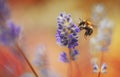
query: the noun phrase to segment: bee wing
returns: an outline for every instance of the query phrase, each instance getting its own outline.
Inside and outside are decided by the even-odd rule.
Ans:
[[[97,26],[93,24],[92,25],[93,28],[97,28]]]
[[[101,68],[101,72],[104,73],[108,72],[107,71],[107,66],[104,62],[104,64],[102,64]]]
[[[92,23],[91,18],[89,18],[87,19],[85,20],[88,21]],[[90,25],[94,28],[96,28],[96,25],[92,24]]]
[[[83,21],[81,20],[83,19],[79,18],[80,21]]]

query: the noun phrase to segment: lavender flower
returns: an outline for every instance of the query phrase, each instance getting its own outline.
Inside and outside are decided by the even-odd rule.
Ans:
[[[98,27],[98,31],[96,36],[90,40],[91,45],[94,44],[94,51],[96,47],[97,52],[98,51],[107,51],[109,46],[111,43],[112,38],[113,26],[113,21],[112,23],[109,19],[105,18],[103,20],[102,19],[98,25],[100,25]]]
[[[33,63],[35,66],[36,68],[37,66],[37,69],[42,77],[59,77],[59,76],[55,71],[55,73],[48,68],[48,62],[46,52],[47,54],[47,50],[45,45],[40,45],[35,49],[37,49],[35,55],[34,60],[33,58]]]
[[[76,58],[79,54],[78,50],[74,49],[76,50],[73,50],[71,54],[72,60],[76,60]]]
[[[105,10],[104,6],[102,4],[98,4],[93,8],[93,12],[99,14],[99,13],[103,13]]]
[[[67,59],[67,54],[65,52],[61,52],[59,58],[60,56],[60,61],[61,61],[65,63],[69,62],[68,57]]]
[[[111,43],[112,36],[113,24],[111,21],[106,18],[104,19],[100,22],[100,24],[98,28],[99,28],[98,31],[98,35],[96,36],[98,40],[97,43],[98,41],[101,51],[105,51],[108,50],[108,47]]]
[[[15,43],[15,42],[18,38],[20,34],[20,30],[21,32],[20,27],[16,26],[13,22],[9,22],[10,18],[9,20],[10,16],[10,14],[7,4],[6,0],[0,0],[0,42],[5,45],[9,45]]]
[[[97,64],[95,62],[93,65],[93,71],[94,73],[98,73],[99,72],[99,68]]]
[[[97,31],[97,35],[93,38],[90,40],[91,50],[93,52],[95,52],[95,53],[92,54],[96,54],[96,52],[97,51],[108,51],[108,48],[111,43],[112,38],[113,26],[113,22],[112,22],[107,18],[108,17],[104,15],[106,15],[104,8],[104,6],[99,4],[100,5],[97,5],[94,9],[93,17],[93,21],[97,22],[96,21],[98,22],[95,24],[99,25],[97,26],[98,30]],[[97,64],[95,62],[93,66],[94,67],[93,72],[99,72],[99,75],[98,73],[99,77],[100,77],[100,75],[107,72],[107,65],[104,63],[103,62],[103,57],[104,59],[103,52],[101,52],[102,54],[101,53],[100,63],[100,69],[99,69]],[[102,62],[104,64],[101,65]]]
[[[106,73],[107,71],[107,66],[104,62],[101,67],[101,71],[102,73]]]
[[[60,55],[60,61],[65,62],[65,63],[69,62],[69,58],[68,60],[67,55],[65,52],[61,52]],[[76,58],[79,54],[78,50],[74,49],[71,53],[71,55],[70,55],[72,59],[72,60],[76,60]]]
[[[45,70],[43,69],[41,70],[42,74],[41,76],[44,77],[61,77],[58,72],[55,71],[55,72],[52,70]]]
[[[46,60],[47,57],[46,52],[47,54],[46,49],[47,48],[43,45],[39,45],[36,50],[35,56],[33,62],[33,64],[37,67],[43,67],[43,68],[47,66],[46,63],[47,65],[47,58]]]
[[[39,72],[42,76],[43,77],[49,77],[48,74],[49,69],[47,67],[48,62],[46,52],[47,54],[46,47],[43,45],[39,45],[37,48],[33,62],[33,63],[37,68],[39,71]]]
[[[0,22],[7,21],[5,20],[9,19],[10,14],[9,11],[6,1],[7,0],[0,0]]]
[[[73,48],[77,46],[78,46],[78,33],[80,32],[80,28],[79,30],[78,26],[75,25],[72,21],[71,15],[70,14],[62,13],[58,16],[57,21],[58,25],[58,29],[56,35],[57,43],[62,46],[68,46],[68,48]]]
[[[48,73],[48,69],[42,69],[44,68],[40,69],[40,73],[42,74],[42,77],[49,77]]]
[[[62,13],[61,12],[57,19],[58,28],[57,31],[56,35],[57,43],[58,44],[62,46],[67,46],[70,50],[71,48],[70,54],[69,54],[72,59],[72,60],[76,60],[76,56],[78,55],[78,51],[74,48],[77,46],[78,46],[78,34],[80,31],[79,27],[75,24],[73,22],[70,14]],[[69,58],[68,60],[67,55],[65,52],[61,52],[60,55],[60,59],[61,61],[66,63],[69,62]]]
[[[55,71],[56,72],[49,70],[48,74],[49,72],[49,76],[47,77],[62,77],[59,73]]]
[[[101,72],[102,73],[106,73],[107,71],[107,66],[104,62],[103,65],[102,63],[101,70],[99,68],[97,64],[95,62],[93,65],[93,72],[96,73]]]
[[[15,43],[19,37],[21,30],[21,28],[20,27],[15,25],[13,22],[9,22],[9,24],[8,22],[6,27],[1,27],[0,36],[0,42],[5,45],[9,45]]]
[[[102,4],[98,4],[94,6],[92,10],[92,19],[96,27],[98,27],[98,26],[99,20],[100,22],[103,18],[104,16],[105,18],[105,14],[106,15],[104,6]]]

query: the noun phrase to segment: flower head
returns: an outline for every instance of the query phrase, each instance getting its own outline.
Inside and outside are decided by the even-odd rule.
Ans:
[[[94,24],[97,24],[94,26],[98,27],[99,21],[100,21],[106,16],[106,12],[104,6],[102,4],[98,4],[94,6],[92,10],[92,22],[93,20]]]
[[[9,22],[8,24],[7,22],[7,27],[1,28],[0,33],[0,42],[3,44],[7,45],[15,42],[19,37],[21,30],[21,28],[20,27],[15,25],[13,22]]]
[[[60,57],[60,61],[65,62],[65,63],[69,62],[68,57],[67,59],[67,54],[65,52],[61,52],[59,56]]]
[[[105,10],[104,6],[102,4],[98,4],[94,7],[93,12],[98,13],[103,13]]]
[[[10,14],[9,16],[10,13],[7,5],[6,0],[0,0],[0,21],[3,21],[9,18]]]
[[[96,37],[97,39],[98,44],[99,42],[99,46],[101,50],[101,51],[105,51],[109,48],[107,47],[111,44],[112,34],[113,28],[113,24],[110,20],[109,22],[109,19],[106,18],[102,20],[99,25],[98,29],[98,33]]]
[[[101,72],[102,73],[106,73],[107,71],[107,66],[104,62],[101,67],[100,69],[96,63],[94,63],[93,66],[93,72],[96,73]]]
[[[75,49],[76,50],[73,50],[71,54],[72,60],[76,60],[76,58],[79,54],[79,51]]]
[[[60,45],[64,46],[68,46],[68,48],[73,48],[78,45],[78,34],[80,31],[79,27],[75,25],[72,21],[71,15],[70,14],[62,13],[58,16],[57,21],[58,27],[56,35],[57,43]]]
[[[106,73],[107,71],[107,66],[104,62],[101,67],[101,71],[102,73]]]
[[[35,56],[33,60],[33,64],[37,67],[42,67],[42,68],[46,67],[48,63],[47,58],[47,54],[46,56],[47,51],[45,45],[39,45],[36,50]]]
[[[100,21],[100,23],[98,24],[99,26],[98,26],[98,31],[96,37],[93,38],[93,39],[91,39],[91,45],[95,44],[95,46],[93,47],[94,49],[96,48],[97,51],[107,51],[110,44],[111,44],[111,40],[112,40],[112,33],[113,33],[113,22],[110,21],[108,18],[104,18],[103,20]],[[93,40],[94,40],[94,41]],[[92,41],[93,41],[93,42]]]
[[[93,71],[94,73],[98,73],[99,72],[99,68],[97,64],[95,62],[93,65]]]

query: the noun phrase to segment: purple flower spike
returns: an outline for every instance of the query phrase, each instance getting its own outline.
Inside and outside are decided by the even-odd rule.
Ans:
[[[74,23],[73,22],[70,14],[63,13],[59,13],[61,14],[57,17],[57,25],[58,27],[56,35],[57,44],[61,45],[59,46],[64,46],[70,48],[70,49],[74,49],[74,51],[71,51],[74,53],[71,53],[70,57],[71,55],[74,61],[76,57],[76,56],[78,53],[77,49],[76,51],[75,48],[77,45],[78,47],[78,41],[79,37],[78,39],[79,35],[78,32],[79,34],[80,30],[79,27]],[[60,55],[60,60],[63,62],[68,62],[68,60],[67,56],[65,52],[62,52]]]
[[[98,73],[99,72],[99,68],[97,64],[95,62],[93,65],[93,71],[94,73]]]
[[[10,34],[14,40],[15,38],[16,40],[17,36],[18,38],[21,31],[21,29],[18,25],[17,27],[13,22],[10,22],[8,25],[10,32]]]
[[[70,14],[62,13],[61,12],[57,19],[58,25],[57,33],[56,34],[57,44],[61,45],[62,46],[67,46],[69,48],[76,48],[74,47],[78,46],[78,34],[80,31],[79,27],[72,22],[72,19]]]
[[[1,21],[9,19],[10,14],[7,4],[6,0],[0,0],[0,21]]]
[[[0,32],[0,42],[5,45],[9,45],[13,43],[18,39],[20,35],[21,29],[18,25],[17,27],[13,22],[9,22],[11,23],[8,23],[6,28],[2,28]]]
[[[79,54],[78,50],[74,50],[73,53],[75,56]]]
[[[69,62],[68,61],[67,54],[65,52],[61,52],[60,55],[60,61],[64,62],[65,63]]]

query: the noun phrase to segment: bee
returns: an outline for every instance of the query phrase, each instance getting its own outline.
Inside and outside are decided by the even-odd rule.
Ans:
[[[87,20],[83,20],[79,19],[81,20],[78,26],[80,29],[81,30],[86,30],[85,35],[84,33],[85,37],[92,35],[93,31],[93,29],[94,25],[89,21]]]

